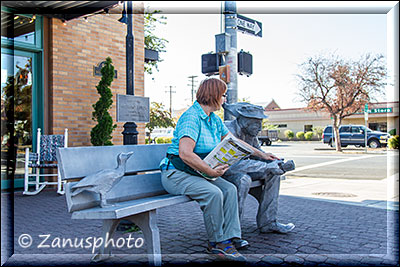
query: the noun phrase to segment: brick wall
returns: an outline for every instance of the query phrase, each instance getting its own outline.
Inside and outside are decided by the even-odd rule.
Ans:
[[[90,138],[90,132],[97,122],[92,120],[93,105],[99,98],[96,87],[102,77],[93,75],[93,67],[110,56],[118,73],[118,78],[113,81],[111,85],[113,96],[113,103],[110,113],[116,124],[116,94],[126,94],[126,80],[125,39],[127,31],[126,25],[117,21],[122,16],[117,14],[89,16],[86,23],[83,17],[69,21],[64,25],[59,19],[52,19],[50,25],[50,54],[49,62],[50,66],[49,83],[51,109],[52,130],[53,134],[61,134],[67,127],[69,131],[69,146],[86,146],[91,145]],[[133,29],[135,52],[134,56],[135,60],[134,72],[135,76],[135,95],[144,97],[144,55],[143,6],[134,6]],[[123,121],[114,129],[112,142],[116,145],[121,145],[123,141]],[[144,143],[144,123],[138,123],[139,141],[140,145]]]

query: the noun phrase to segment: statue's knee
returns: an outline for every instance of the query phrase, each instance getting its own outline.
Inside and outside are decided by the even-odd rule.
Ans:
[[[252,180],[250,176],[246,175],[244,176],[242,176],[240,180],[241,186],[243,186],[247,188],[250,188],[250,186],[252,182]]]

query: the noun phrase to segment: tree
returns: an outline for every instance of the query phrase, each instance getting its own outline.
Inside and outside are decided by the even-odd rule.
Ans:
[[[145,45],[146,49],[154,50],[158,52],[165,52],[166,43],[168,43],[168,40],[159,37],[154,35],[154,31],[156,27],[156,22],[165,26],[167,17],[163,16],[158,17],[154,16],[162,11],[159,10],[155,10],[152,12],[146,12],[144,15],[144,31],[145,39],[144,37]],[[154,67],[158,72],[158,63],[164,61],[160,57],[158,61],[153,61],[145,62],[145,70],[148,74],[152,74]]]
[[[145,125],[148,130],[149,130],[151,136],[152,131],[156,128],[160,128],[175,127],[175,123],[172,117],[170,112],[166,110],[165,109],[164,105],[161,103],[156,102],[152,102],[151,104],[150,111],[150,122]]]
[[[302,101],[307,103],[307,109],[315,111],[323,111],[328,112],[333,120],[333,126],[337,151],[342,151],[340,144],[340,138],[338,129],[341,124],[343,119],[353,114],[362,110],[365,104],[375,99],[376,96],[385,94],[383,90],[387,74],[383,55],[363,55],[358,61],[346,61],[335,56],[329,57],[323,57],[321,56],[312,58],[300,65],[301,74],[297,75],[300,87],[299,95]]]
[[[112,61],[110,57],[107,57],[104,65],[101,70],[102,77],[99,83],[96,87],[97,91],[100,95],[99,100],[93,105],[94,111],[91,118],[99,123],[91,130],[91,143],[95,146],[101,146],[114,145],[111,141],[112,137],[112,132],[117,126],[115,123],[113,126],[113,121],[111,116],[108,111],[113,103],[111,89],[109,88],[114,78],[114,66],[112,65]]]

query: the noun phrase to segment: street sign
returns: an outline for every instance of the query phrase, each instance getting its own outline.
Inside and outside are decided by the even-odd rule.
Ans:
[[[237,28],[239,31],[250,34],[255,36],[262,37],[262,23],[246,17],[241,15],[237,14],[236,22]]]
[[[368,112],[368,102],[367,104],[366,102],[364,111],[367,112]]]

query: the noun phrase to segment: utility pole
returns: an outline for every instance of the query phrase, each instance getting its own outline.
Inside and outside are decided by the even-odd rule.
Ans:
[[[168,93],[169,92],[170,96],[170,112],[172,118],[172,93],[176,93],[176,91],[172,91],[172,88],[174,87],[175,89],[175,86],[173,86],[169,85],[171,86],[166,86],[169,87],[169,91],[165,91],[166,92]]]
[[[196,79],[195,78],[199,76],[190,76],[187,78],[192,79],[188,81],[192,83],[187,85],[191,86],[191,101],[193,105],[194,102],[194,98],[195,88],[194,90],[195,86],[195,82],[198,82],[194,80]]]
[[[237,102],[238,93],[237,74],[237,39],[236,22],[237,10],[235,1],[225,1],[224,11],[223,12],[225,20],[224,21],[224,32],[230,35],[230,49],[225,58],[226,65],[230,65],[230,82],[228,83],[227,98],[227,103],[232,104]],[[224,121],[232,120],[235,118],[230,114],[224,111]]]

